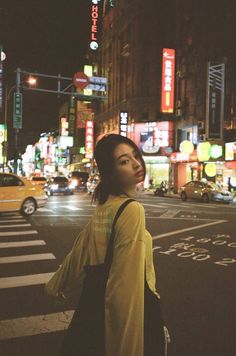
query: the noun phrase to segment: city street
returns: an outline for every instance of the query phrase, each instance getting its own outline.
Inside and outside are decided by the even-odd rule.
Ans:
[[[235,232],[236,204],[227,205],[219,203],[204,204],[200,202],[192,201],[182,202],[178,197],[168,198],[156,197],[150,193],[141,193],[137,199],[145,206],[147,226],[153,237],[154,257],[158,289],[161,295],[164,315],[171,337],[169,356],[236,356],[235,336],[236,324],[236,290],[235,286],[236,264],[236,236]],[[31,217],[26,219],[17,214],[0,214],[0,262],[1,266],[0,285],[0,348],[2,356],[54,356],[58,355],[63,333],[72,315],[73,305],[57,305],[44,295],[44,284],[58,267],[71,248],[76,237],[93,213],[94,208],[87,193],[78,193],[72,196],[50,196],[45,208],[40,209]]]

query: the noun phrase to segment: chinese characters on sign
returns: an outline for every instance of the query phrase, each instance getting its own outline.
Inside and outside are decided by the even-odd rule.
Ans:
[[[91,17],[92,24],[91,25],[91,37],[90,48],[93,50],[97,50],[98,46],[98,26],[99,8],[99,4],[100,0],[92,0]]]
[[[13,116],[13,128],[16,129],[22,129],[22,94],[20,93],[14,93],[14,99]]]
[[[206,120],[206,134],[208,138],[215,139],[223,137],[223,132],[224,110],[224,97],[225,67],[224,63],[217,64],[213,64],[209,62],[208,64],[207,79],[207,97],[206,104],[207,106],[206,111],[207,115]]]
[[[162,63],[162,87],[161,108],[161,112],[166,113],[173,113],[174,111],[174,96],[175,74],[175,51],[174,49],[170,49],[164,48],[163,50]]]
[[[125,136],[127,136],[128,118],[128,112],[120,112],[119,125],[119,127],[120,135]]]
[[[94,140],[94,122],[92,121],[86,121],[86,125],[85,142],[85,156],[87,159],[91,159],[93,158]]]

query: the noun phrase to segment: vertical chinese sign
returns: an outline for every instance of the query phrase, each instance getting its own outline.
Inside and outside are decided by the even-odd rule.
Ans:
[[[89,120],[87,121],[86,122],[85,140],[85,156],[87,159],[91,159],[93,158],[94,142],[94,122]]]
[[[128,112],[122,112],[124,111],[120,112],[119,121],[119,131],[120,135],[125,136],[127,136],[128,119]]]
[[[164,113],[173,113],[174,111],[174,97],[175,75],[175,50],[173,49],[163,48],[162,59],[162,85],[161,106],[161,112]]]
[[[208,139],[223,139],[224,112],[224,108],[225,86],[225,63],[214,64],[209,62],[207,69],[207,87],[206,110],[206,135]]]

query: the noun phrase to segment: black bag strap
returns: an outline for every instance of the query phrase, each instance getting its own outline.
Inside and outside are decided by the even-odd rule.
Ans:
[[[113,249],[115,234],[115,226],[118,219],[121,214],[129,203],[130,203],[136,200],[133,199],[128,199],[123,203],[121,204],[116,213],[114,220],[113,220],[111,232],[109,241],[105,258],[104,263],[107,276],[108,276],[112,262],[113,256]]]

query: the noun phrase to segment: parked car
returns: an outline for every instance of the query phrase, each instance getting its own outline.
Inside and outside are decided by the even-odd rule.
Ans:
[[[73,194],[74,193],[74,189],[73,187],[67,178],[63,176],[59,176],[55,177],[52,177],[48,182],[45,188],[45,190],[48,195],[53,195],[57,193],[62,193],[65,195]]]
[[[86,191],[87,187],[87,182],[89,177],[89,173],[88,172],[74,171],[69,174],[69,179],[72,186],[75,190],[77,190]]]
[[[194,181],[190,181],[180,188],[180,195],[182,200],[185,201],[188,199],[197,199],[202,201],[203,202],[207,203],[211,201],[218,201],[228,203],[232,201],[233,197],[232,193],[217,186],[215,183],[211,182]]]
[[[41,176],[34,176],[30,178],[32,179],[31,180],[33,184],[40,185],[44,187],[46,185],[47,181],[47,179],[45,177]]]
[[[44,191],[42,187],[37,185],[33,185],[28,179],[20,177],[14,174],[8,173],[0,173],[0,212],[8,212],[19,211],[21,214],[26,216],[31,215],[37,210],[35,209],[45,206],[47,202],[47,196]]]

